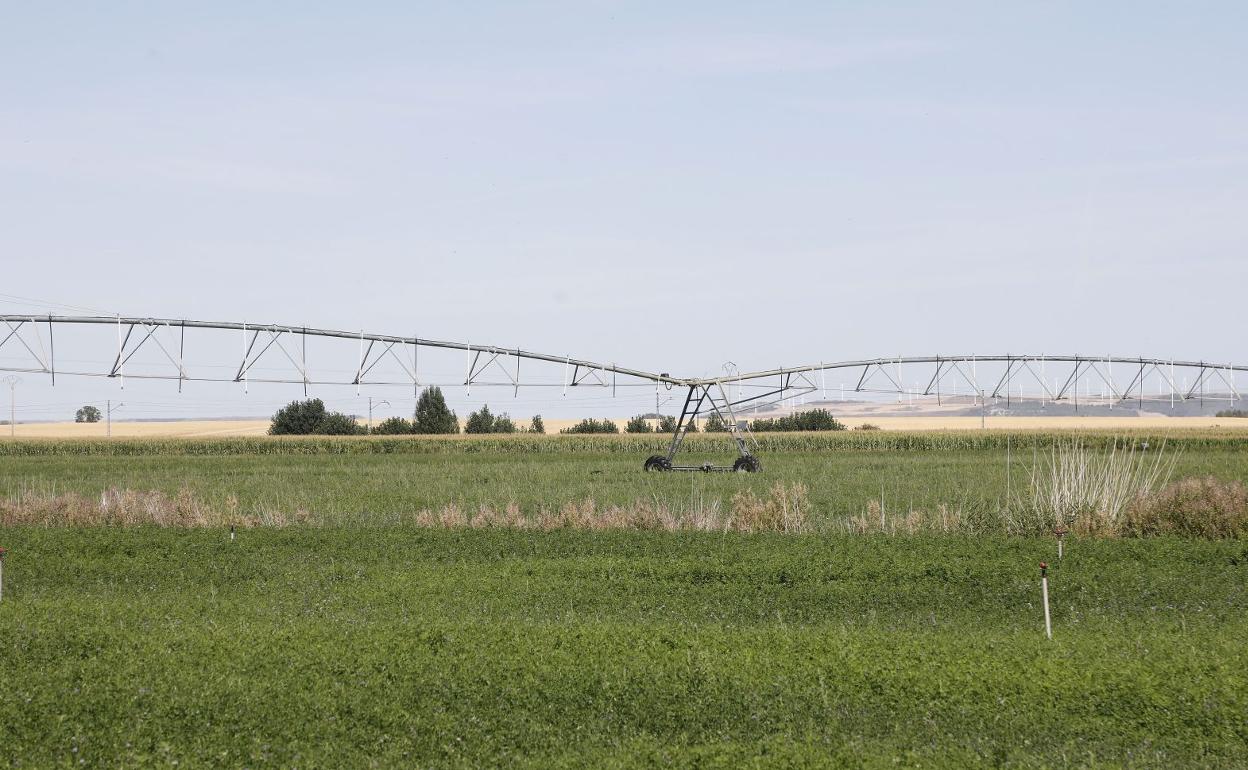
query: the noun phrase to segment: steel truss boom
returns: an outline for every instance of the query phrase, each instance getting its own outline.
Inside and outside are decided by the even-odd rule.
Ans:
[[[1044,355],[968,355],[964,356],[930,356],[865,359],[780,368],[691,381],[698,383],[720,382],[728,383],[788,375],[843,369],[865,369],[918,364],[950,365],[972,363],[1005,363],[1009,365],[1022,365],[1030,363],[1066,363],[1100,365],[1134,364],[1149,367],[1167,367],[1204,369],[1210,371],[1243,372],[1248,371],[1248,365],[1238,365],[1209,362],[1118,356]]]
[[[177,374],[143,376],[148,378],[232,382],[243,382],[257,359],[276,344],[300,373],[300,379],[264,380],[270,382],[291,382],[309,384],[365,384],[364,376],[386,355],[394,356],[394,345],[465,351],[469,359],[464,385],[477,384],[479,377],[502,357],[548,362],[566,367],[571,375],[568,385],[580,385],[592,380],[594,384],[608,386],[606,375],[622,375],[670,386],[683,385],[686,381],[661,374],[570,357],[489,345],[382,334],[305,327],[294,325],[115,316],[0,315],[0,347],[15,337],[39,365],[21,371],[53,373],[52,358],[33,349],[22,332],[27,323],[39,345],[43,343],[37,328],[45,326],[51,339],[53,325],[88,324],[115,326],[118,330],[118,345],[113,366],[109,372],[73,372],[62,370],[62,374],[124,376],[124,366],[139,348],[151,339],[177,369]],[[229,378],[191,377],[160,341],[156,332],[162,329],[179,335],[183,341],[185,329],[205,329],[242,332],[244,353],[235,375]],[[281,343],[282,334],[294,338],[330,338],[358,341],[361,351],[355,377],[351,381],[310,380],[305,367]],[[519,382],[504,369],[511,386]],[[415,374],[401,359],[396,359],[406,368],[409,375]]]

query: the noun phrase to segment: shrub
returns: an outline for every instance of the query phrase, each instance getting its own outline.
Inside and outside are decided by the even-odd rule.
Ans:
[[[677,421],[675,417],[670,415],[664,415],[659,418],[656,428],[656,432],[665,433],[675,433]]]
[[[372,433],[380,435],[394,435],[411,434],[415,432],[414,423],[401,417],[390,417],[380,422],[373,428]]]
[[[713,414],[707,418],[703,429],[707,433],[722,433],[729,432],[729,426],[725,420],[718,414]]]
[[[1154,494],[1139,496],[1125,511],[1122,534],[1135,536],[1162,535],[1214,538],[1230,538],[1248,535],[1248,486],[1238,481],[1222,481],[1213,477],[1184,478],[1166,486]]]
[[[846,426],[834,418],[827,409],[813,409],[777,418],[757,419],[751,422],[751,429],[755,432],[786,432],[809,431],[841,431],[846,430]]]
[[[853,429],[860,431],[877,431],[881,428],[877,425],[869,423],[864,423]]]
[[[1221,418],[1248,418],[1248,410],[1238,409],[1230,409],[1226,410],[1218,411],[1215,416]]]
[[[498,434],[509,434],[518,432],[518,428],[515,422],[510,418],[508,414],[504,413],[495,417],[492,432]]]
[[[534,434],[545,434],[546,431],[543,420],[540,414],[532,418],[528,432]]]
[[[625,432],[633,434],[642,433],[650,433],[654,431],[643,416],[638,415],[631,418],[627,423],[625,427]]]
[[[417,402],[415,425],[415,432],[422,434],[455,434],[459,432],[459,428],[457,414],[448,408],[444,397],[439,387],[433,386],[423,390]]]
[[[366,429],[356,423],[355,418],[338,412],[327,412],[321,399],[310,399],[305,401],[294,401],[282,408],[274,415],[268,433],[272,435],[356,435],[366,433]]]
[[[361,435],[367,432],[366,428],[358,424],[353,416],[337,412],[331,412],[326,414],[322,420],[317,425],[313,432],[322,435]]]
[[[582,420],[574,426],[559,431],[564,434],[611,434],[620,433],[615,423],[607,419],[597,420],[591,418],[587,418]]]

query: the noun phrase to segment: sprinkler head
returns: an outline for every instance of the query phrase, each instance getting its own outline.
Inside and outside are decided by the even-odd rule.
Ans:
[[[1066,527],[1062,526],[1058,526],[1054,531],[1054,533],[1059,540],[1069,531]]]
[[[0,561],[3,561],[4,558],[7,553],[7,549],[0,547]]]
[[[1041,577],[1046,577],[1048,566],[1046,562],[1040,562]]]

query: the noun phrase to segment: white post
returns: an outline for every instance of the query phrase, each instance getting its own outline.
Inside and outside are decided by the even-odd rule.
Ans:
[[[123,341],[121,329],[121,321],[120,316],[117,316],[117,325],[118,353],[119,371],[120,377],[119,381],[121,390],[124,390],[124,358]]]
[[[359,337],[359,362],[357,370],[356,384],[357,388],[357,398],[360,394],[360,381],[362,377],[364,359],[363,344],[363,334],[361,329]]]
[[[248,349],[247,340],[247,325],[245,321],[242,324],[242,339],[243,361],[243,378],[244,390],[245,396],[249,391],[249,368],[247,364]]]
[[[1046,637],[1051,640],[1052,636],[1051,619],[1049,603],[1047,576],[1047,563],[1041,562],[1040,566],[1041,570],[1042,586],[1042,597],[1044,608],[1045,627]]]
[[[20,379],[14,376],[6,378],[10,387],[10,436],[12,439],[15,435],[15,388]]]

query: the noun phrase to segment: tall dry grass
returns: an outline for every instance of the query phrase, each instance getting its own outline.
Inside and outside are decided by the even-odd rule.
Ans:
[[[1029,483],[1013,500],[1007,501],[1007,529],[1018,534],[1036,534],[1050,531],[1060,526],[1081,534],[1116,534],[1121,532],[1126,511],[1139,500],[1148,498],[1169,482],[1177,460],[1177,452],[1167,452],[1165,443],[1150,449],[1133,442],[1125,447],[1115,442],[1106,447],[1089,447],[1080,440],[1055,443],[1048,452],[1037,456],[1037,462],[1031,467]]]

